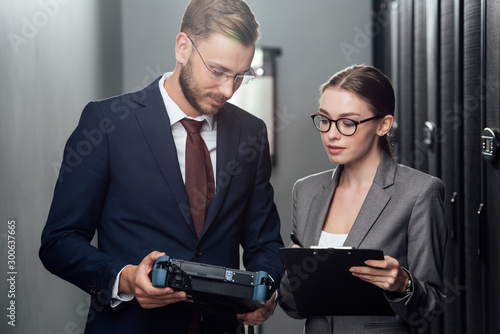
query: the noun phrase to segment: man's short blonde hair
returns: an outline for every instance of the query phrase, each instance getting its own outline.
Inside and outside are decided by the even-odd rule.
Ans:
[[[213,33],[218,33],[228,37],[233,38],[246,46],[256,43],[260,36],[259,31],[259,25],[253,13],[245,1],[241,0],[191,0],[187,6],[182,19],[180,32],[184,32],[194,39],[199,40],[207,39]]]

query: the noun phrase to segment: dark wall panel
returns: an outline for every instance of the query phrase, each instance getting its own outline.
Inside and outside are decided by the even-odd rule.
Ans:
[[[414,1],[414,18],[415,22],[414,27],[414,113],[413,125],[414,127],[414,143],[412,164],[417,169],[428,172],[428,155],[427,148],[423,142],[423,131],[425,122],[427,118],[427,56],[426,1]]]
[[[467,333],[482,333],[483,325],[482,277],[483,266],[482,259],[478,253],[480,246],[480,220],[477,213],[480,205],[481,193],[480,185],[481,157],[477,140],[480,136],[481,100],[478,90],[480,86],[481,52],[481,0],[469,0],[464,2],[464,127],[464,153],[467,158],[464,162],[465,210],[465,238],[466,283],[467,287],[466,294],[466,323]]]
[[[500,161],[498,158],[492,162],[484,161],[485,180],[483,192],[486,212],[484,241],[487,245],[485,257],[485,285],[487,293],[485,294],[486,328],[486,333],[497,333],[500,326],[500,288],[498,288],[498,280],[500,276],[500,175],[499,167]],[[500,69],[500,5],[499,1],[488,0],[484,9],[486,21],[485,58],[485,82],[482,86],[483,94],[486,98],[485,119],[482,126],[488,127],[498,132],[500,125],[500,83],[499,79]]]
[[[442,141],[441,135],[440,106],[440,67],[442,66],[440,60],[440,50],[441,40],[439,31],[440,25],[440,1],[436,0],[428,0],[426,8],[426,38],[427,42],[426,47],[427,91],[427,116],[423,132],[423,142],[427,149],[427,169],[430,174],[441,177],[440,162],[441,147]]]
[[[399,151],[400,162],[413,167],[414,155],[414,148],[413,144],[414,130],[413,123],[414,107],[413,103],[414,99],[413,70],[414,57],[413,36],[413,0],[405,1],[399,2],[399,14],[398,30],[401,32],[399,37],[400,53],[400,72],[398,76],[400,79],[400,94],[397,98],[400,108],[396,114],[399,125],[398,132]]]
[[[463,251],[464,247],[462,206],[459,202],[463,196],[462,182],[458,181],[463,160],[456,161],[461,155],[462,148],[458,139],[458,134],[462,135],[463,123],[457,113],[461,111],[457,102],[462,100],[461,85],[462,81],[461,46],[461,5],[457,6],[454,0],[443,0],[441,4],[440,37],[441,43],[440,54],[440,117],[441,123],[437,137],[441,147],[441,165],[440,174],[446,188],[445,201],[445,209],[449,234],[445,256],[445,281],[461,286],[464,285],[463,260]],[[455,334],[464,333],[465,325],[465,295],[449,288],[447,301],[445,305],[444,320],[444,333]]]

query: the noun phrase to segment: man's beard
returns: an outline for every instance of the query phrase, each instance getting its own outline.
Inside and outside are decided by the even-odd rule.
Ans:
[[[204,97],[198,85],[195,83],[194,78],[192,64],[190,59],[181,69],[179,77],[179,82],[182,91],[186,99],[191,105],[195,109],[202,114],[209,115],[214,115],[221,109],[214,106],[213,108],[204,108],[200,105],[199,101]],[[213,95],[207,95],[214,99],[221,101],[221,100],[225,101],[227,99],[221,94],[217,94],[217,96]]]

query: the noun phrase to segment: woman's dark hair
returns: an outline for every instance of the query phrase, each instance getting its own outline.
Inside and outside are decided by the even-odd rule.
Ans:
[[[359,65],[353,65],[335,74],[325,83],[320,88],[320,92],[322,96],[327,88],[339,88],[355,94],[366,102],[375,116],[384,116],[389,115],[394,116],[395,102],[395,94],[390,80],[379,70],[371,66]],[[382,149],[394,158],[391,147],[391,143],[389,135],[385,135],[381,140]]]

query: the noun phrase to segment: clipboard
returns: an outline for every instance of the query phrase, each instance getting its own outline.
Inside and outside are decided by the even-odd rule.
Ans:
[[[365,266],[364,261],[369,259],[382,260],[384,256],[382,250],[343,248],[281,248],[280,250],[290,284],[291,291],[295,299],[297,311],[302,317],[342,315],[352,316],[359,315],[396,315],[388,303],[382,289],[370,283],[364,281],[352,275],[348,268],[355,266]]]

